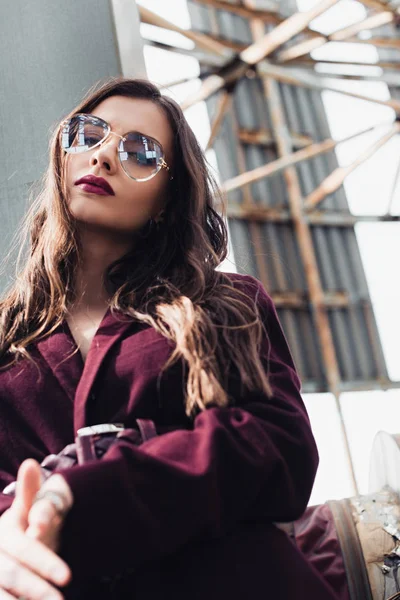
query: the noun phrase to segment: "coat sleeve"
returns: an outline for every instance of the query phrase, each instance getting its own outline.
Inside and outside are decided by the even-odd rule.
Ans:
[[[308,417],[300,393],[300,383],[272,301],[261,284],[254,278],[246,276],[245,281],[256,296],[267,334],[263,340],[262,350],[273,391],[273,397],[269,398],[260,393],[250,393],[234,406],[226,408],[211,407],[196,416],[193,429],[172,431],[149,440],[140,446],[133,446],[127,441],[114,444],[100,461],[58,470],[65,478],[72,490],[76,502],[64,523],[60,554],[71,567],[75,578],[117,573],[125,569],[134,569],[146,562],[162,558],[188,543],[216,538],[234,529],[239,523],[253,520],[276,521],[295,520],[305,510],[311,491],[318,463],[318,456]]]

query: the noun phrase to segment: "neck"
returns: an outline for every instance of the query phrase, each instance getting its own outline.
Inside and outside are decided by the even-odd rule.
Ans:
[[[91,231],[86,228],[80,234],[82,253],[82,260],[76,271],[74,287],[75,287],[76,300],[74,306],[83,306],[88,309],[94,309],[99,308],[109,303],[110,297],[104,285],[103,278],[106,269],[111,263],[120,258],[133,248],[133,243],[132,238],[128,239],[122,235],[118,237],[106,235],[102,232],[95,231]]]

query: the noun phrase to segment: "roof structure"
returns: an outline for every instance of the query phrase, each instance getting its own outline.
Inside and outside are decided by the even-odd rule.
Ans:
[[[400,21],[400,2],[384,2],[380,0],[362,0],[368,15],[358,23],[327,35],[310,28],[311,21],[336,4],[339,0],[320,0],[308,11],[298,12],[293,1],[251,0],[188,0],[192,31],[182,30],[139,5],[142,22],[181,32],[195,43],[194,50],[182,50],[149,40],[144,41],[174,51],[190,53],[201,62],[201,88],[183,102],[185,109],[202,100],[206,101],[212,124],[208,146],[215,150],[227,205],[227,215],[236,265],[239,271],[254,275],[264,283],[274,300],[306,392],[331,392],[338,401],[341,391],[400,388],[400,382],[391,381],[388,374],[354,229],[357,221],[398,220],[389,207],[384,217],[356,216],[351,214],[342,183],[346,176],[400,132],[400,123],[396,117],[400,112],[400,42],[397,28]],[[382,136],[347,167],[339,167],[335,153],[336,146],[343,142],[332,139],[321,95],[326,88],[394,108],[393,120],[382,124]],[[328,79],[321,72],[326,61],[316,61],[309,53],[331,41],[373,44],[379,52],[381,72],[379,80],[386,81],[391,92],[390,100],[378,100],[356,91],[344,91],[341,83],[350,79],[357,81],[377,78],[361,70],[351,75],[337,62],[336,74]],[[372,125],[366,123],[363,132],[370,130]],[[169,82],[168,87],[182,81]]]

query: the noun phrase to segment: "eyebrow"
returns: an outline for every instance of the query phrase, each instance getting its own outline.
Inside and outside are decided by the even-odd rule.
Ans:
[[[164,146],[161,141],[154,137],[149,134],[143,132],[138,129],[132,128],[124,132],[122,135],[124,135],[131,132],[135,132],[153,140],[159,144],[164,151]],[[85,113],[91,115],[104,121],[110,126],[111,130],[113,130],[114,126],[111,122],[104,118],[94,114],[95,113]]]

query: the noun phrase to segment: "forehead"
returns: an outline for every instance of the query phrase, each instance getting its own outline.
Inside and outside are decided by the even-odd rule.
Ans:
[[[91,113],[107,121],[113,131],[121,135],[130,131],[137,131],[154,138],[161,143],[167,155],[171,157],[173,146],[173,133],[167,117],[162,108],[150,100],[133,98],[118,96],[113,96],[100,103]]]

